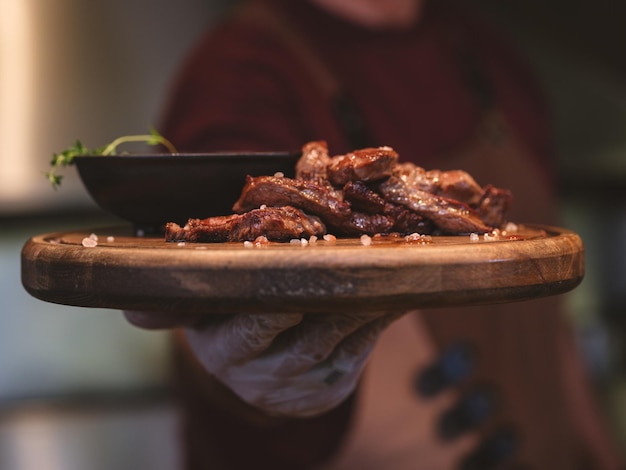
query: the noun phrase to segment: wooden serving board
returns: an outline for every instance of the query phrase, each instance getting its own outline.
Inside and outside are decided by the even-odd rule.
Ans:
[[[161,237],[135,237],[129,227],[89,229],[40,235],[28,240],[22,250],[22,284],[31,295],[45,301],[73,306],[200,313],[377,311],[515,301],[563,293],[578,285],[584,275],[584,249],[580,237],[573,232],[556,227],[521,226],[516,234],[490,241],[472,241],[469,236],[435,237],[429,242],[408,243],[403,239],[376,239],[367,247],[357,239],[339,239],[334,243],[320,240],[313,244],[271,243],[267,246],[247,247],[242,243],[198,244],[167,243]],[[85,247],[81,242],[93,232],[98,236],[97,247]]]

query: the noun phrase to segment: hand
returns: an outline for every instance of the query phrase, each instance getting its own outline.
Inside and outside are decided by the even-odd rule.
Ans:
[[[276,314],[244,314],[208,317],[209,321],[201,326],[185,328],[186,337],[192,350],[207,371],[247,403],[271,415],[297,417],[315,416],[331,409],[339,404],[355,390],[362,370],[380,332],[401,314],[396,313],[386,314]],[[144,326],[150,315],[126,311],[127,318],[135,325]],[[152,320],[153,324],[172,326],[176,321]],[[188,318],[177,317],[183,323]]]

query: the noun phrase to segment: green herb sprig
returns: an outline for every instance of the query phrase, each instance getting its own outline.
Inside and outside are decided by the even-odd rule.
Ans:
[[[73,165],[75,156],[109,156],[118,155],[117,151],[118,147],[124,144],[132,142],[143,142],[151,146],[163,145],[170,153],[174,154],[178,153],[173,144],[154,129],[151,129],[149,134],[129,135],[117,138],[110,143],[104,146],[91,149],[87,148],[78,140],[70,147],[60,152],[53,154],[50,164],[51,169],[44,174],[54,189],[60,186],[63,176],[57,173],[61,168]]]

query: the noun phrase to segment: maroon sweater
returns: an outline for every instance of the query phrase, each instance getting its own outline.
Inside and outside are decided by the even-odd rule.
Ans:
[[[440,0],[427,7],[422,21],[410,29],[399,31],[372,31],[332,16],[305,1],[281,0],[259,0],[272,3],[323,59],[362,118],[369,135],[369,145],[392,145],[404,160],[411,160],[427,168],[446,168],[445,154],[473,133],[484,107],[494,105],[500,108],[531,152],[545,162],[550,154],[546,109],[529,71],[514,50],[484,22],[452,1]],[[229,21],[207,33],[188,56],[176,81],[161,130],[183,151],[236,150],[293,150],[310,140],[327,140],[332,153],[338,154],[353,149],[328,101],[320,92],[319,86],[290,47],[283,43],[280,36],[263,27],[245,22]]]

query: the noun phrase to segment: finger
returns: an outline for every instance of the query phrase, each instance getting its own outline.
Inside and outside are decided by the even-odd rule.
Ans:
[[[248,393],[248,398],[259,407],[278,415],[297,416],[301,417],[314,416],[336,406],[352,393],[356,387],[365,363],[371,351],[380,332],[401,314],[392,314],[373,320],[357,329],[340,343],[331,355],[325,361],[318,363],[299,374],[286,377],[277,377],[275,372],[271,377],[278,383],[282,383],[283,387],[275,387],[264,391],[261,395],[257,395],[249,388],[243,393]]]
[[[128,322],[137,327],[150,330],[165,329],[170,329],[190,324],[198,320],[200,315],[196,314],[179,312],[161,312],[139,311],[123,311],[124,316]]]
[[[213,373],[227,367],[254,359],[269,347],[277,336],[284,331],[300,323],[304,315],[297,313],[279,313],[275,314],[239,314],[217,324],[210,324],[200,329],[196,328],[186,328],[185,334],[190,345],[198,357],[209,371]]]
[[[338,345],[350,334],[380,315],[371,313],[355,314],[308,314],[303,321],[271,349],[271,354],[280,354],[281,360],[273,373],[278,377],[287,377],[301,373],[322,362],[330,356]]]
[[[327,361],[328,366],[328,370],[327,374],[324,378],[324,382],[330,386],[347,375],[359,374],[365,363],[378,338],[382,331],[394,321],[404,315],[404,312],[386,314],[375,319],[363,326],[347,337],[338,345],[333,354]]]
[[[382,315],[366,324],[344,339],[335,352],[335,359],[339,360],[345,357],[356,357],[360,355],[367,349],[374,345],[382,331],[388,327],[393,322],[403,316],[406,312],[395,312]]]
[[[310,333],[312,327],[327,322],[332,322],[332,328],[340,330],[344,333],[339,341],[339,345],[328,359],[314,364],[301,373],[279,376],[276,371],[284,372],[286,368],[283,364],[286,354],[284,350],[285,340],[280,341],[280,348],[275,343],[267,353],[242,366],[231,368],[227,376],[228,382],[232,389],[245,401],[271,414],[303,417],[316,415],[336,406],[344,400],[355,388],[369,353],[381,331],[390,323],[401,315],[401,313],[378,315],[371,314],[357,315],[342,314],[340,318],[331,314],[322,319],[319,315],[308,315],[303,323],[289,332],[289,341],[293,340],[293,332],[300,329]]]

